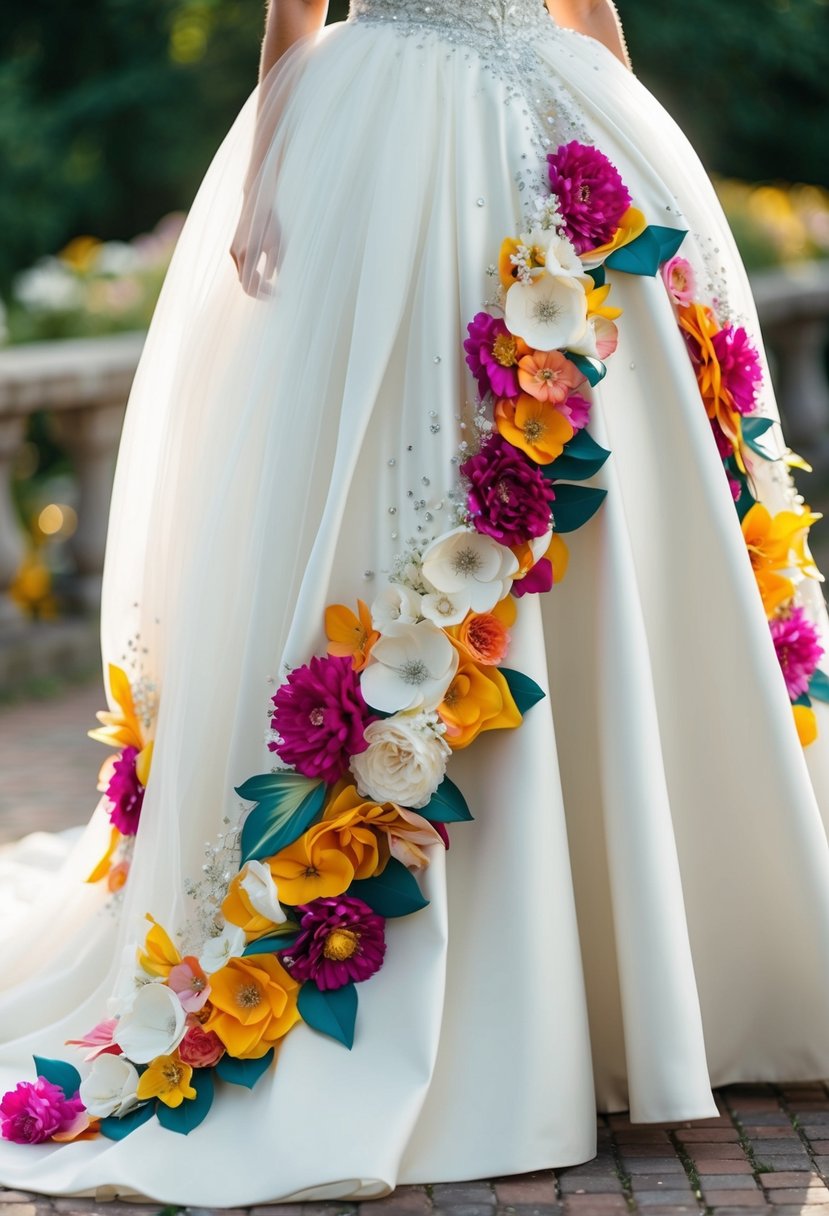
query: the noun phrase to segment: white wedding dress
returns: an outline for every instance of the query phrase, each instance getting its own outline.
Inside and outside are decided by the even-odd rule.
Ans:
[[[819,740],[802,749],[731,496],[671,301],[661,277],[611,273],[621,339],[605,380],[594,389],[590,434],[613,453],[592,483],[608,490],[603,507],[571,540],[568,576],[548,594],[520,599],[509,663],[550,691],[516,731],[493,732],[451,758],[450,771],[474,814],[419,879],[430,906],[389,926],[385,966],[363,987],[353,1050],[299,1025],[254,1091],[224,1085],[203,1125],[185,1137],[148,1122],[126,1137],[34,1146],[0,1141],[0,1183],[65,1195],[141,1195],[166,1203],[231,1207],[293,1198],[382,1196],[397,1184],[473,1178],[581,1163],[595,1154],[595,1112],[629,1109],[638,1122],[712,1117],[712,1085],[829,1076],[829,714],[817,704]],[[109,840],[105,799],[59,873],[44,875],[13,853],[2,862],[11,903],[0,945],[0,1094],[34,1075],[31,1055],[81,1060],[66,1043],[100,1021],[130,976],[149,912],[175,936],[217,880],[209,849],[240,812],[235,786],[274,763],[267,746],[269,701],[287,669],[325,651],[324,606],[373,599],[409,536],[425,540],[446,530],[464,408],[474,389],[462,355],[467,323],[498,287],[492,271],[503,236],[519,232],[548,151],[572,139],[594,143],[613,163],[650,223],[690,230],[683,246],[703,291],[759,339],[748,283],[708,178],[680,131],[644,87],[598,42],[557,27],[534,0],[356,0],[348,19],[293,47],[246,103],[208,170],[180,239],[136,377],[123,431],[110,518],[103,603],[102,653],[157,696],[154,754],[129,880],[118,898],[84,880]],[[260,163],[248,209],[250,249],[271,254],[265,290],[246,295],[229,256],[253,145]],[[759,468],[759,495],[772,511],[791,505],[790,481],[780,462]],[[824,630],[823,602],[816,581],[802,595]],[[768,391],[758,408],[776,417]]]

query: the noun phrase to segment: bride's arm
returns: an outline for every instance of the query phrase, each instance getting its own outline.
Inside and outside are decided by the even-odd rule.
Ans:
[[[328,6],[328,0],[269,0],[260,59],[259,78],[260,85],[281,56],[299,39],[320,29],[324,23]]]
[[[630,70],[631,64],[619,17],[612,0],[545,0],[547,9],[557,24],[595,38],[602,43]]]

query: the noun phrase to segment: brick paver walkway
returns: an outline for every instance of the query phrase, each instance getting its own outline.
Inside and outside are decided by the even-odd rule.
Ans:
[[[777,1216],[829,1216],[829,1087],[819,1084],[733,1086],[716,1093],[721,1117],[689,1124],[633,1125],[622,1114],[599,1118],[599,1153],[593,1161],[570,1169],[464,1183],[402,1188],[386,1199],[358,1204],[339,1202],[276,1205],[253,1208],[250,1216],[515,1216],[678,1216],[688,1213],[746,1216],[760,1207]],[[52,829],[84,821],[96,802],[95,780],[105,750],[84,735],[104,703],[99,682],[67,689],[50,700],[0,708],[0,842],[36,828]],[[0,1216],[139,1216],[160,1213],[160,1206],[43,1197],[0,1189]],[[207,1216],[205,1209],[180,1209],[182,1216]]]

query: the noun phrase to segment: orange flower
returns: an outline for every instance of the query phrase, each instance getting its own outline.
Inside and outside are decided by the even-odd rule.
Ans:
[[[390,855],[397,857],[412,868],[420,868],[428,864],[428,858],[418,846],[441,841],[438,833],[421,815],[390,802],[379,803],[362,797],[353,783],[334,789],[320,826],[337,830],[342,848],[354,848],[355,832],[372,831],[377,842],[379,863],[372,873],[380,873],[384,869]]]
[[[755,503],[742,519],[742,531],[766,612],[768,618],[793,596],[795,588],[793,580],[781,571],[799,570],[811,577],[820,577],[813,563],[806,541],[808,530],[821,516],[805,508],[803,512],[782,511],[772,516],[763,503]]]
[[[130,683],[125,672],[114,664],[110,663],[108,667],[109,685],[112,698],[121,712],[97,711],[96,716],[103,726],[87,732],[89,737],[115,747],[135,746],[140,752],[146,744],[143,730],[135,710]]]
[[[333,897],[343,893],[355,877],[355,870],[352,860],[340,850],[334,834],[312,839],[307,831],[295,842],[267,860],[267,865],[278,888],[281,902],[288,905],[296,905],[309,902],[316,898]]]
[[[558,404],[563,403],[571,393],[583,383],[585,378],[578,368],[559,351],[544,352],[533,351],[519,360],[518,378],[521,389],[537,400]]]
[[[446,630],[455,643],[460,654],[486,666],[500,664],[506,655],[510,638],[509,630],[515,621],[516,609],[514,597],[507,595],[488,613],[468,613],[463,622]]]
[[[262,1058],[299,1020],[297,1001],[299,986],[282,966],[274,954],[261,954],[240,958],[231,958],[226,965],[211,975],[211,1012],[204,1029],[215,1032],[230,1055],[239,1058]]]
[[[550,403],[538,400],[526,393],[522,393],[515,399],[499,399],[495,406],[494,416],[498,432],[516,447],[521,449],[538,464],[548,464],[561,454],[565,443],[573,436],[574,430],[565,417]]]
[[[696,374],[700,392],[709,418],[716,421],[733,446],[735,460],[741,471],[746,471],[741,454],[742,427],[740,414],[734,409],[732,396],[723,384],[721,367],[712,339],[720,330],[720,325],[711,309],[698,303],[678,307],[678,319],[680,328],[690,336],[696,348],[697,359]]]
[[[327,654],[338,657],[352,657],[354,671],[360,671],[365,667],[371,648],[380,635],[372,626],[370,610],[365,602],[358,599],[358,614],[356,615],[344,605],[331,605],[325,609],[325,629],[328,640]]]
[[[114,893],[121,890],[125,885],[129,876],[130,863],[126,860],[122,860],[111,867],[107,877],[107,887],[110,892]]]
[[[446,742],[455,750],[467,747],[482,731],[503,728],[514,728],[520,725],[522,717],[516,706],[504,677],[496,667],[480,665],[467,658],[464,652],[458,647],[461,659],[458,671],[437,711],[447,727]]]
[[[151,923],[152,927],[147,933],[144,950],[139,949],[137,956],[140,967],[148,974],[166,979],[173,967],[181,963],[181,956],[166,931],[154,919],[151,915],[147,914],[145,918]]]

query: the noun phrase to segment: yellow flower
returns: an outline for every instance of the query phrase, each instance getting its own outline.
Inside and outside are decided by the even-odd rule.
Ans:
[[[119,830],[113,826],[110,832],[109,843],[105,852],[100,860],[89,874],[85,881],[90,884],[98,882],[109,874],[112,868],[112,859],[122,836]]]
[[[162,1103],[172,1108],[180,1106],[185,1099],[191,1100],[197,1098],[196,1090],[190,1084],[193,1072],[192,1067],[182,1061],[177,1053],[155,1057],[140,1078],[136,1091],[138,1099],[143,1101],[157,1097]]]
[[[520,393],[516,399],[500,399],[496,404],[494,414],[497,429],[506,440],[523,451],[538,464],[549,464],[562,453],[565,444],[574,434],[573,428],[564,416],[553,404],[539,400],[525,393]]]
[[[790,577],[782,572],[799,570],[810,577],[820,577],[809,553],[806,539],[809,527],[822,517],[806,508],[802,512],[782,511],[773,516],[762,503],[755,503],[742,519],[742,531],[767,616],[769,617],[794,595],[794,583]]]
[[[630,207],[622,216],[618,227],[609,241],[603,245],[591,250],[584,251],[581,256],[590,263],[602,261],[614,251],[628,244],[642,234],[647,226],[647,220],[644,214],[636,208]]]
[[[277,924],[273,919],[262,914],[254,905],[244,885],[247,879],[248,867],[246,866],[235,874],[228,886],[227,893],[221,907],[225,921],[243,929],[248,941],[254,940],[273,932]]]
[[[147,933],[144,950],[139,949],[137,956],[140,967],[148,974],[166,979],[172,968],[181,962],[181,956],[167,933],[154,919],[151,915],[147,914],[146,919],[151,923],[152,927]]]
[[[600,316],[608,320],[617,320],[622,314],[622,309],[606,305],[605,301],[610,293],[611,285],[607,283],[601,287],[590,287],[586,283],[585,288],[587,299],[588,316]]]
[[[792,710],[798,735],[801,745],[805,748],[815,741],[817,737],[817,722],[815,712],[811,707],[803,705],[792,705]]]
[[[299,1020],[297,1001],[299,987],[273,954],[261,954],[240,958],[231,958],[225,966],[211,975],[210,1015],[203,1029],[216,1033],[230,1055],[239,1058],[262,1058]]]
[[[460,657],[458,670],[437,712],[447,727],[446,742],[455,750],[467,747],[482,731],[501,728],[514,728],[520,725],[522,717],[513,699],[505,678],[497,667],[480,665],[468,659],[464,651],[458,646]]]
[[[511,260],[512,256],[517,253],[523,242],[513,238],[504,238],[499,253],[498,269],[501,283],[506,290],[515,283],[517,278],[517,268]],[[543,269],[546,264],[546,250],[541,246],[531,246],[528,262],[528,269]]]
[[[368,877],[382,872],[390,856],[406,852],[415,869],[428,864],[428,858],[417,846],[441,841],[439,835],[424,817],[389,801],[380,803],[362,797],[354,784],[341,784],[334,787],[322,821],[315,830],[334,832],[340,848],[361,861],[361,867],[355,864],[355,877]],[[373,842],[368,845],[369,836]]]
[[[115,664],[110,663],[108,669],[110,692],[121,712],[97,711],[96,716],[103,726],[87,732],[89,737],[115,747],[135,746],[139,751],[145,746],[145,740],[141,725],[135,710],[130,684],[126,673]]]
[[[344,605],[332,605],[326,608],[324,618],[326,635],[328,639],[327,653],[336,657],[351,657],[354,670],[359,671],[365,667],[371,648],[380,635],[373,629],[369,607],[364,601],[358,599],[358,614],[356,615]]]

